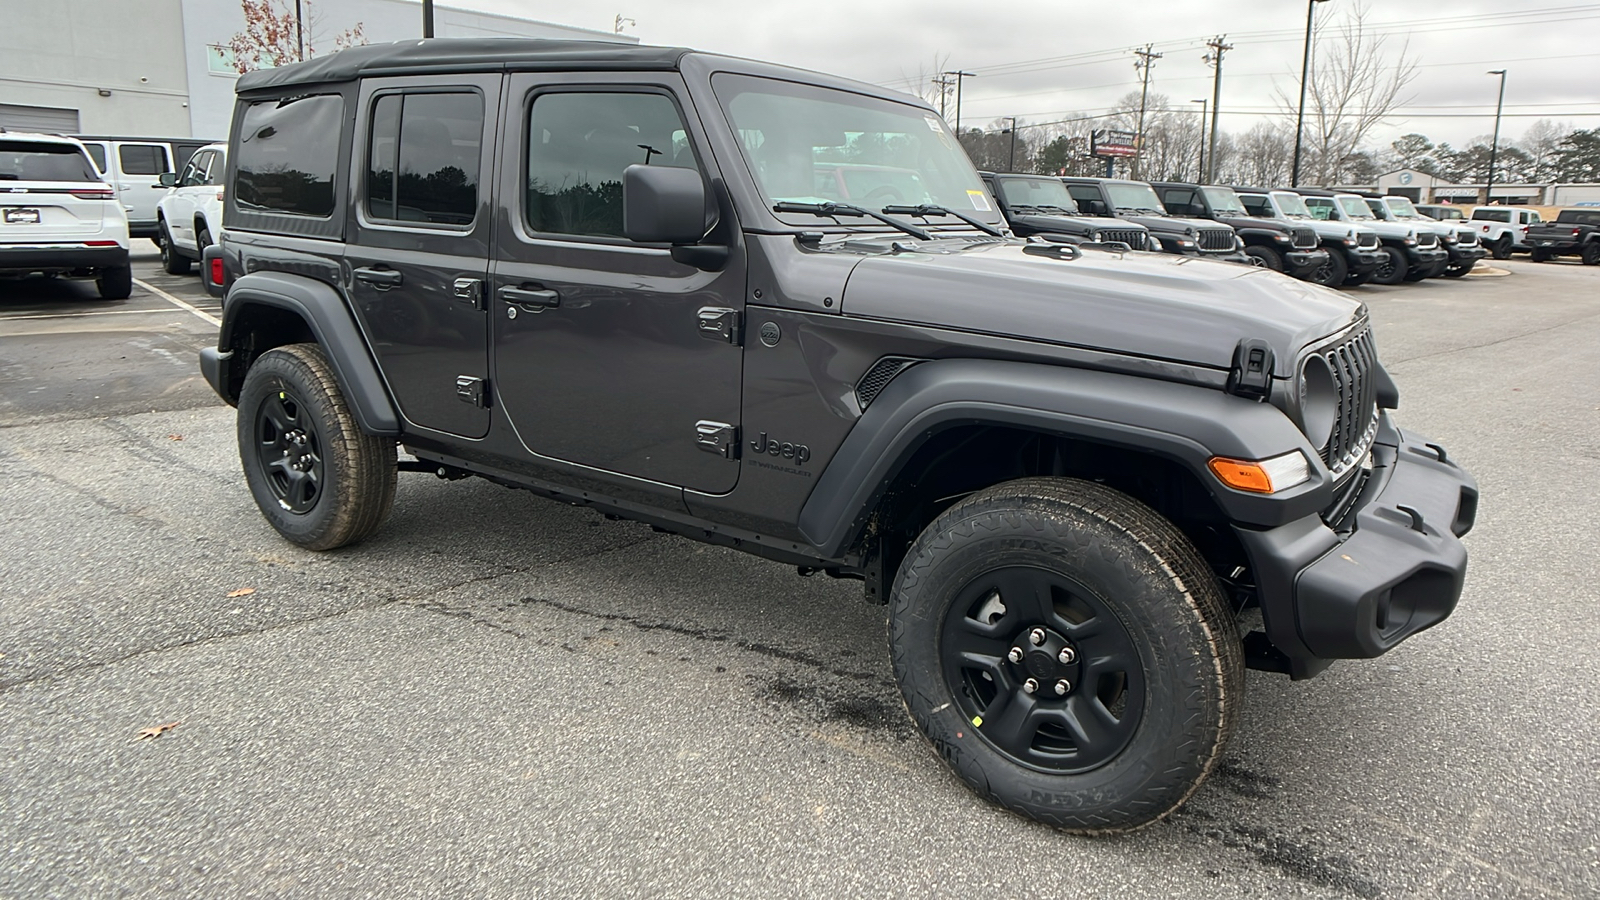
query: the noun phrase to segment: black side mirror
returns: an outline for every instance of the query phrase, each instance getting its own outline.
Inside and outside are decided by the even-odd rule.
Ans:
[[[178,173],[174,172],[164,172],[159,175],[159,183],[165,187],[174,187],[178,185]]]
[[[1109,215],[1109,209],[1106,203],[1100,200],[1089,200],[1087,211],[1093,216],[1105,216]]]
[[[630,240],[649,243],[692,244],[699,242],[707,232],[706,191],[700,172],[692,169],[634,164],[623,171],[623,231]]]

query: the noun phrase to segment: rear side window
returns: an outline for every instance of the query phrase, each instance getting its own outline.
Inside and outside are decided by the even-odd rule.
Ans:
[[[120,170],[127,175],[158,175],[168,170],[164,148],[155,145],[125,144],[117,148]]]
[[[469,226],[475,217],[478,203],[479,166],[484,113],[482,97],[475,92],[445,93],[390,94],[379,97],[374,107],[367,163],[366,206],[368,215],[376,219]]]
[[[612,92],[608,93],[550,93],[537,97],[531,109],[526,179],[526,217],[529,228],[539,232],[602,237],[623,237],[622,174],[629,165],[642,164],[699,169],[684,126],[673,101],[663,94]]]
[[[335,185],[343,112],[343,98],[338,95],[314,95],[274,101],[257,102],[245,108],[240,126],[234,198],[240,209],[324,218],[331,216],[335,208]]]
[[[94,182],[101,179],[93,169],[88,158],[75,145],[24,141],[0,141],[0,182],[19,181]]]

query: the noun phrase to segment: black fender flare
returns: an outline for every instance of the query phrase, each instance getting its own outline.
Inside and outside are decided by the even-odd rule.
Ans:
[[[1020,362],[963,359],[930,361],[905,369],[874,399],[830,461],[802,509],[798,524],[801,533],[827,557],[841,557],[856,539],[896,476],[926,439],[946,429],[975,423],[1011,426],[1145,452],[1173,460],[1192,471],[1234,523],[1272,528],[1316,513],[1332,501],[1332,478],[1315,450],[1288,417],[1272,405],[1226,394],[1223,390],[1098,371]],[[1310,461],[1312,477],[1303,484],[1271,496],[1241,492],[1224,486],[1207,467],[1212,456],[1257,460],[1300,449]]]
[[[219,338],[219,350],[228,357],[238,346],[236,333],[243,310],[263,306],[290,311],[304,320],[330,362],[340,386],[364,432],[382,436],[398,436],[401,424],[396,408],[363,335],[340,294],[332,287],[316,279],[280,272],[258,272],[239,277],[228,289]]]

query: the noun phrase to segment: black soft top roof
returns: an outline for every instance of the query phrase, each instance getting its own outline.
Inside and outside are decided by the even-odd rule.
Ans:
[[[247,73],[238,80],[236,92],[245,93],[266,88],[346,82],[363,76],[482,71],[559,69],[567,71],[594,69],[622,70],[674,70],[683,56],[691,51],[686,48],[649,46],[599,41],[576,41],[517,38],[438,38],[358,46],[303,62]]]

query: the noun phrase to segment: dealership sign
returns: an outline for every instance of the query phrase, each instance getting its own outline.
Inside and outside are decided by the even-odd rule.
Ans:
[[[1094,130],[1091,135],[1091,155],[1104,158],[1131,157],[1139,155],[1139,137],[1136,133],[1110,130]]]

